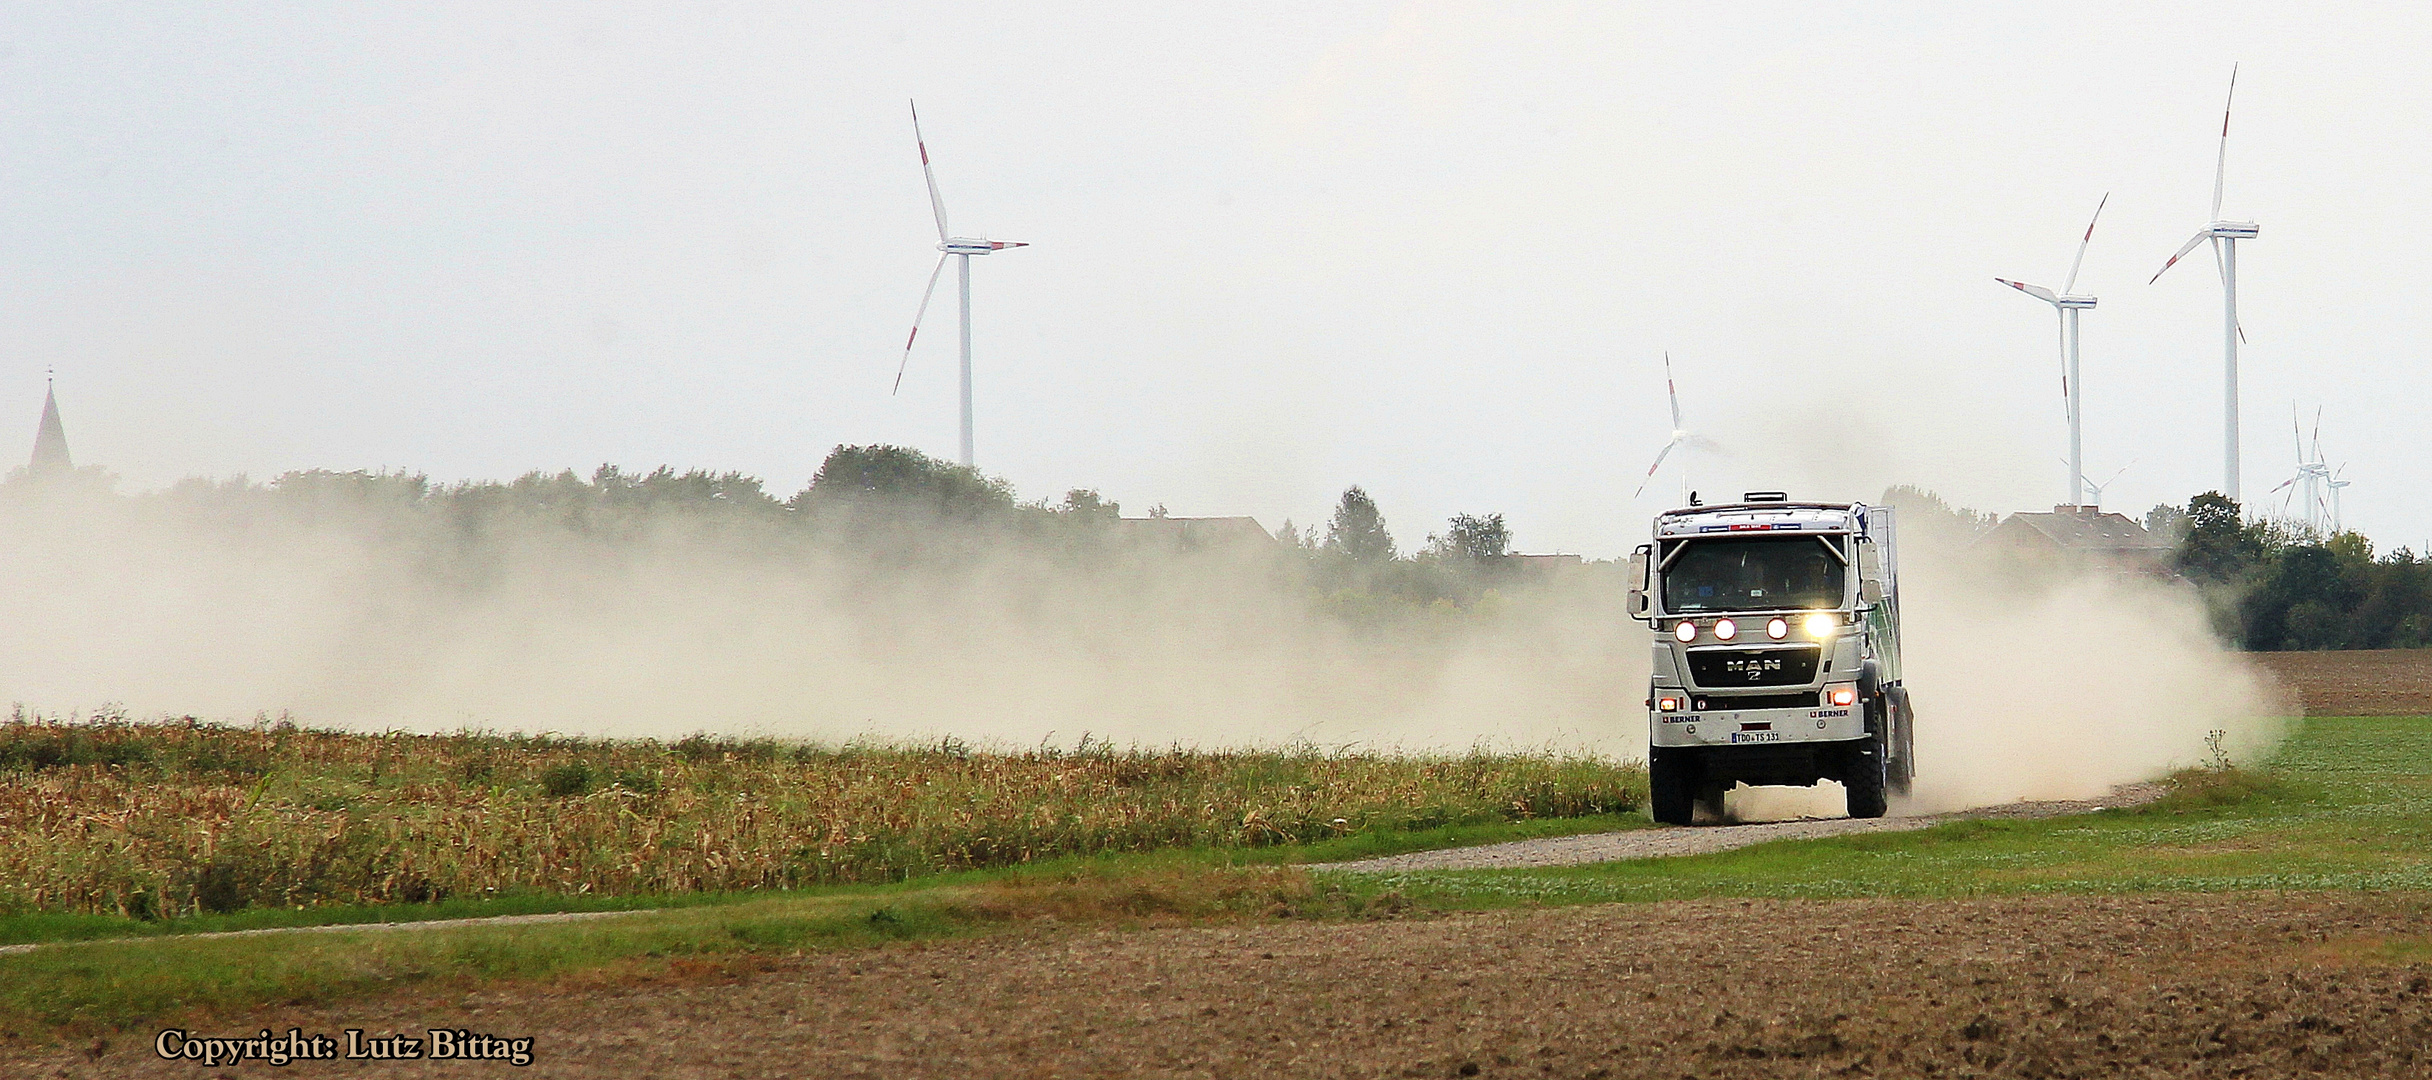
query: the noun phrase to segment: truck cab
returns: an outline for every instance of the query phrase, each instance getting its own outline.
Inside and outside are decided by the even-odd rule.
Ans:
[[[1666,824],[1689,824],[1700,807],[1719,818],[1724,793],[1736,784],[1808,786],[1827,779],[1843,784],[1852,817],[1881,817],[1892,794],[1906,794],[1914,775],[1912,715],[1901,675],[1897,554],[1892,508],[1854,503],[1793,502],[1782,492],[1751,492],[1739,503],[1679,508],[1655,516],[1652,541],[1633,552],[1629,612],[1654,630],[1648,710],[1652,817]]]

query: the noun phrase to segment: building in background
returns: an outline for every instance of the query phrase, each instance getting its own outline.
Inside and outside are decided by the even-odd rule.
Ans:
[[[2149,532],[2143,525],[2119,513],[2101,511],[2097,506],[2055,506],[2052,512],[2013,513],[1978,539],[1978,544],[2055,568],[2100,570],[2123,574],[2163,576],[2171,574],[2172,543]]]
[[[55,389],[46,381],[46,400],[41,416],[28,469],[28,475],[38,478],[66,475],[74,470],[55,396]]]
[[[1254,518],[1243,516],[1188,518],[1158,514],[1143,518],[1118,518],[1117,523],[1123,535],[1137,542],[1153,542],[1188,548],[1248,546],[1253,547],[1271,547],[1278,542]]]

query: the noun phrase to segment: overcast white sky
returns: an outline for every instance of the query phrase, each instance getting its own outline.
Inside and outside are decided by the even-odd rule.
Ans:
[[[1036,245],[975,263],[980,465],[1035,498],[1089,485],[1139,511],[1321,520],[1345,484],[1367,485],[1407,547],[1456,511],[1507,513],[1521,548],[1612,555],[1636,542],[1678,481],[1631,496],[1668,427],[1660,355],[1672,351],[1690,424],[1734,451],[1693,465],[1699,488],[1785,487],[1804,497],[1868,497],[1905,480],[1988,510],[2043,509],[2065,497],[2054,314],[1991,277],[2058,285],[2095,200],[2113,193],[2079,285],[2103,301],[2084,321],[2089,470],[2130,513],[2220,484],[2220,286],[2207,258],[2145,280],[2206,217],[2225,77],[2243,61],[2225,214],[2262,223],[2241,257],[2249,500],[2292,471],[2289,408],[2322,409],[2324,452],[2348,472],[2347,520],[2390,548],[2431,537],[2425,247],[2412,228],[2432,215],[2432,8],[2272,4],[2050,5],[846,4],[485,4],[11,4],[0,10],[0,407],[30,447],[46,367],[55,366],[73,450],[143,489],[189,475],[404,466],[450,480],[611,463],[747,470],[790,494],[835,443],[892,442],[955,453],[951,275],[899,397],[887,389],[935,244],[904,104],[917,96],[954,224]]]

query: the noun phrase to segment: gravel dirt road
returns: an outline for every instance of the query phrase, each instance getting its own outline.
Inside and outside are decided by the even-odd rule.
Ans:
[[[1862,833],[1906,831],[1961,819],[2047,817],[2139,804],[2157,798],[2166,790],[2159,783],[2124,786],[2105,799],[2021,802],[1941,814],[1870,819],[1839,818],[1646,829],[1542,839],[1421,852],[1342,863],[1311,864],[1308,869],[1372,872],[1559,866],[1709,853],[1778,840],[1806,839]]]
[[[709,974],[659,985],[405,993],[341,1008],[269,1010],[223,1021],[208,1033],[402,1031],[447,1027],[536,1040],[534,1063],[320,1062],[213,1069],[155,1058],[148,1030],[92,1046],[18,1055],[9,1076],[748,1077],[1572,1077],[1596,1080],[1648,1077],[2421,1077],[2432,1074],[2432,895],[2242,893],[1928,901],[1703,901],[1533,910],[1346,925],[1284,921],[1211,928],[1036,932],[804,957],[744,975]]]

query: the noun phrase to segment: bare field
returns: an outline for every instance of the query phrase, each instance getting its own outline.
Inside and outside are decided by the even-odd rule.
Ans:
[[[2265,652],[2244,654],[2270,672],[2278,682],[2300,700],[2307,716],[2403,716],[2432,715],[2432,649],[2304,652]]]
[[[2432,1069],[2432,895],[2244,893],[1939,901],[1704,901],[1494,913],[1353,925],[1295,922],[1139,931],[1043,932],[974,941],[907,945],[782,960],[744,977],[709,974],[670,983],[539,993],[513,987],[444,995],[407,994],[339,1009],[265,1011],[219,1031],[461,1028],[537,1040],[531,1067],[451,1062],[307,1063],[222,1069],[216,1075],[795,1077],[1325,1077],[2264,1076],[2421,1077]],[[201,1076],[194,1063],[155,1060],[147,1032],[27,1061],[25,1076]]]

